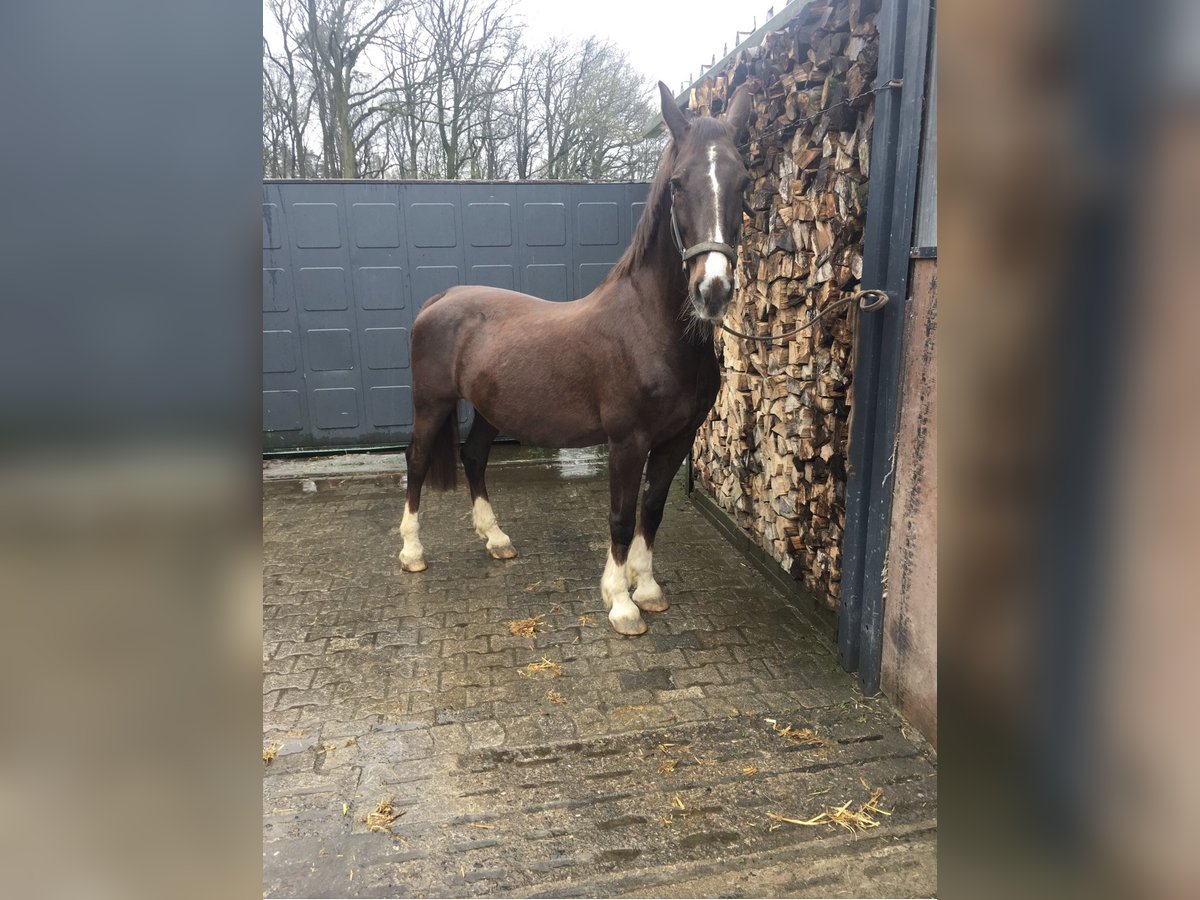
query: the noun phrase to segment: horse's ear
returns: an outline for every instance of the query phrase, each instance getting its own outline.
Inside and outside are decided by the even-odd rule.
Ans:
[[[745,82],[737,88],[722,118],[734,128],[736,139],[740,142],[746,138],[750,117],[753,111],[752,97],[753,89],[749,82]]]
[[[661,110],[663,119],[670,131],[673,139],[677,145],[681,142],[688,129],[688,124],[668,87],[661,80],[658,84],[661,97]]]

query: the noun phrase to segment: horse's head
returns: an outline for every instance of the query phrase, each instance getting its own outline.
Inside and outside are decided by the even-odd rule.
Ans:
[[[751,179],[739,153],[751,112],[751,92],[745,83],[736,90],[726,110],[718,117],[685,118],[665,84],[659,82],[663,118],[670,131],[675,150],[670,175],[672,222],[688,281],[688,297],[698,318],[715,323],[722,321],[733,295],[734,269],[742,221],[744,193]]]

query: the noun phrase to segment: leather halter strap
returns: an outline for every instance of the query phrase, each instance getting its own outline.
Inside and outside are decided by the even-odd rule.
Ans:
[[[671,212],[670,217],[672,234],[674,242],[682,257],[682,263],[686,270],[686,261],[702,254],[714,252],[721,253],[729,259],[732,265],[737,265],[737,251],[729,245],[718,242],[701,242],[685,248],[680,233],[675,216],[674,199],[672,196]]]

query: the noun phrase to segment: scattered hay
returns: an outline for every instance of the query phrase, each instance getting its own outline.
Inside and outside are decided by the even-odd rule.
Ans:
[[[533,591],[542,584],[541,579],[530,584],[523,588],[523,592],[531,592]]]
[[[578,616],[578,621],[580,626],[585,627],[590,626],[594,621],[594,617],[587,614]]]
[[[497,827],[493,825],[480,822],[470,822],[466,824],[470,827],[476,828],[478,829],[493,830]]]
[[[329,754],[337,748],[335,744],[331,743],[325,743],[316,751],[317,755],[325,754]]]
[[[564,705],[566,702],[562,695],[556,691],[550,690],[546,693],[546,698],[550,703],[558,705]]]
[[[659,819],[659,825],[664,827],[668,827],[673,824],[673,817],[669,816],[661,816]]]
[[[277,756],[279,747],[274,741],[269,745],[263,747],[262,754],[262,758],[265,765],[269,765]]]
[[[550,614],[563,613],[564,609],[561,603],[554,603],[550,610]]]
[[[681,810],[685,810],[686,808],[685,804],[681,799],[678,794],[674,794],[673,803]]]
[[[342,806],[342,813],[343,817],[348,816],[349,810],[349,806],[347,802],[343,801]]]
[[[772,726],[774,732],[785,739],[788,743],[820,747],[823,751],[831,746],[829,741],[819,735],[814,729],[809,727],[798,729],[789,724],[781,728],[776,720],[772,719],[763,720]]]
[[[692,749],[691,744],[678,745],[674,743],[660,743],[656,750],[666,758],[660,761],[659,770],[661,774],[672,774],[685,757],[690,757],[697,766],[712,765],[710,761],[703,760],[696,755]],[[675,755],[672,756],[673,747]]]
[[[544,625],[543,621],[545,614],[529,618],[510,621],[507,624],[509,634],[513,636],[518,636],[531,637],[538,634],[538,628]]]
[[[541,672],[551,672],[554,677],[561,677],[564,673],[562,666],[544,656],[541,661],[529,664],[521,670],[518,670],[518,674],[528,677]]]
[[[741,771],[743,775],[748,776],[752,776],[758,774],[759,770],[757,766],[752,764],[743,767]]]
[[[775,813],[767,812],[768,818],[786,823],[811,827],[826,825],[830,827],[841,827],[853,834],[864,832],[881,824],[877,816],[890,816],[893,812],[881,808],[878,804],[884,793],[882,788],[876,788],[871,791],[869,799],[855,809],[851,809],[852,801],[847,801],[840,806],[828,806],[821,812],[806,820],[793,819]]]
[[[389,799],[379,801],[375,809],[367,814],[362,820],[368,827],[368,831],[375,831],[392,834],[391,827],[396,820],[404,812],[398,812],[394,809],[393,800]]]

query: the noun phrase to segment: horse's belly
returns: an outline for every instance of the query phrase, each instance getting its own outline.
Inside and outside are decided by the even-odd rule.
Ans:
[[[509,402],[473,403],[482,415],[505,435],[528,445],[549,448],[574,448],[594,446],[605,443],[607,438],[599,419],[566,403],[558,403],[553,395],[542,394],[529,403]]]

